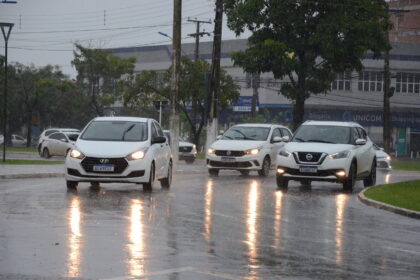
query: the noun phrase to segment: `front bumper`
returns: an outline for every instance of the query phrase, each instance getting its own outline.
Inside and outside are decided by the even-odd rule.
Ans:
[[[178,160],[192,160],[196,158],[196,154],[195,153],[191,153],[179,152],[178,158],[180,159]]]
[[[391,162],[392,161],[385,159],[387,158],[377,158],[377,168],[392,169]]]
[[[245,170],[260,170],[262,164],[263,158],[263,154],[253,155],[244,155],[239,157],[219,156],[212,154],[207,154],[206,163],[208,168],[217,169]]]

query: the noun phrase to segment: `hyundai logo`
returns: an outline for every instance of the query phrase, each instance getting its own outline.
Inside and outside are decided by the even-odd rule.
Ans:
[[[109,163],[109,159],[100,159],[100,163],[104,164]]]
[[[228,155],[231,155],[231,151],[227,151],[226,154],[226,155],[230,156]]]
[[[307,154],[306,155],[306,160],[311,161],[313,159],[313,155],[309,153]]]

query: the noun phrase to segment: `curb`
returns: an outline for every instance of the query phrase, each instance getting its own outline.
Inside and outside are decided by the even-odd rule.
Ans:
[[[395,206],[367,198],[364,194],[364,192],[373,187],[369,187],[361,191],[358,195],[358,199],[363,203],[367,205],[372,206],[376,208],[392,212],[396,214],[398,214],[406,216],[411,218],[420,219],[420,211],[411,210]]]

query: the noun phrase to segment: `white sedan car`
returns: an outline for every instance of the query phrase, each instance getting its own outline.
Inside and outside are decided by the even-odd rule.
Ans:
[[[375,154],[376,152],[377,163],[377,167],[380,168],[388,169],[392,169],[391,160],[391,156],[384,151],[384,149],[374,144]]]
[[[277,160],[277,186],[280,188],[287,188],[290,180],[300,181],[304,185],[308,185],[312,181],[326,181],[342,183],[344,189],[351,190],[357,180],[363,179],[365,187],[375,185],[376,179],[376,157],[372,142],[363,127],[356,123],[350,122],[312,121],[306,121],[296,131],[291,141],[284,146],[280,151]]]
[[[92,120],[85,128],[76,142],[75,146],[67,156],[66,161],[66,180],[68,189],[75,189],[79,182],[90,182],[94,187],[101,183],[121,182],[142,183],[144,190],[150,190],[156,180],[160,180],[162,188],[169,188],[172,180],[172,157],[169,144],[165,137],[159,124],[154,119],[129,117],[99,117]]]
[[[281,125],[267,124],[240,124],[232,127],[228,130],[215,142],[211,146],[207,152],[206,159],[209,175],[218,175],[220,169],[238,170],[244,175],[248,175],[251,170],[258,171],[259,175],[264,177],[268,175],[270,169],[275,167],[278,151],[284,146],[285,142],[291,138],[292,134],[289,129]]]
[[[49,158],[52,156],[66,156],[68,152],[72,149],[80,133],[74,132],[56,132],[49,135],[42,143],[40,148],[41,152],[41,156],[45,158]]]

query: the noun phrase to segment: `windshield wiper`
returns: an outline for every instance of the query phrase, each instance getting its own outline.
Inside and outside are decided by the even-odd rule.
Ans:
[[[309,139],[311,140],[307,140],[307,142],[312,142],[327,143],[331,143],[335,144],[335,142],[325,141],[326,140],[313,139]]]
[[[232,129],[232,130],[237,132],[242,135],[244,140],[255,140],[252,138],[247,137],[244,133],[239,130],[235,129]]]
[[[130,130],[134,128],[135,124],[130,125],[123,133],[122,140],[123,142],[125,139],[126,132],[127,134]]]

